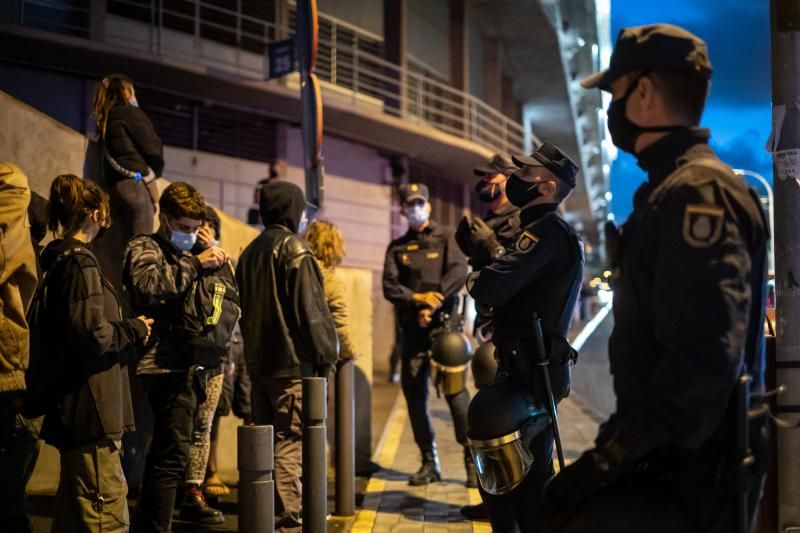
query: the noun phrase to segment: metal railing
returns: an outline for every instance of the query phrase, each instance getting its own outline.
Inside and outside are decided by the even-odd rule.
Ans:
[[[207,0],[108,0],[106,12],[99,17],[91,12],[88,0],[21,0],[19,22],[23,25],[79,37],[96,39],[117,47],[137,50],[165,58],[203,65],[245,78],[265,79],[264,57],[268,43],[291,34],[294,18],[289,16],[289,23],[283,28],[266,19],[244,13],[241,0],[236,0],[237,10],[226,9]],[[397,65],[381,57],[383,45],[379,37],[328,15],[320,14],[320,38],[316,72],[323,85],[323,96],[349,98],[355,106],[364,106],[477,143],[494,151],[505,153],[525,152],[523,126],[469,93],[453,88],[436,75],[419,67],[418,60],[406,58],[407,65]],[[90,27],[98,18],[103,21],[101,29]]]

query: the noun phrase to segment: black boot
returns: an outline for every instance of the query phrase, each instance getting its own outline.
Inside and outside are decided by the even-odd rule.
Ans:
[[[435,481],[441,481],[441,470],[438,455],[435,444],[430,451],[423,451],[422,456],[422,464],[419,470],[414,474],[409,477],[409,485],[416,486],[425,485]]]
[[[486,509],[485,504],[481,503],[480,504],[464,506],[460,508],[460,513],[466,518],[470,520],[488,520],[488,513]]]
[[[198,487],[187,489],[179,514],[180,520],[203,524],[219,524],[226,521],[222,512],[209,506],[205,500],[202,492]]]
[[[476,469],[473,458],[468,447],[465,447],[464,454],[464,461],[466,473],[466,480],[465,484],[467,488],[478,488],[478,482]]]

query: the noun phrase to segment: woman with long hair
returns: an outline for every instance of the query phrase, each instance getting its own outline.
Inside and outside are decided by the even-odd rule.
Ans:
[[[119,74],[113,74],[102,79],[98,85],[93,99],[93,116],[96,123],[97,133],[103,160],[102,164],[104,180],[111,192],[114,216],[123,224],[124,241],[133,236],[152,233],[156,202],[158,198],[155,181],[163,173],[164,164],[162,143],[147,115],[139,107],[134,86],[129,77]]]
[[[310,222],[304,235],[316,257],[322,274],[324,291],[329,309],[333,317],[340,346],[339,356],[343,360],[352,360],[359,356],[351,336],[349,315],[347,307],[345,284],[337,272],[337,266],[341,264],[346,254],[343,234],[337,226],[330,222],[322,220]],[[381,467],[371,461],[371,403],[369,386],[361,386],[366,380],[356,379],[356,400],[355,405],[356,435],[355,451],[356,475],[369,477]],[[335,384],[329,379],[332,391]]]
[[[108,195],[95,184],[72,175],[60,175],[51,184],[48,212],[48,228],[62,237],[48,244],[42,254],[42,267],[45,273],[38,298],[42,298],[40,309],[32,328],[45,334],[38,337],[41,361],[39,378],[51,384],[44,410],[45,414],[41,437],[60,451],[61,472],[56,499],[53,528],[54,532],[127,531],[129,522],[126,498],[127,488],[120,461],[120,447],[123,433],[134,429],[134,420],[128,373],[134,345],[148,339],[153,321],[143,316],[136,318],[123,318],[120,301],[111,285],[105,278],[90,246],[110,225]]]

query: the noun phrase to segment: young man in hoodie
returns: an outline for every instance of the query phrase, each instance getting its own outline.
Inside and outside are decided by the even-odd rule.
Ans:
[[[327,377],[338,356],[338,342],[334,322],[329,310],[324,292],[322,275],[308,243],[298,235],[303,233],[307,222],[305,201],[302,189],[283,180],[266,183],[260,193],[260,213],[265,229],[241,254],[237,267],[236,278],[240,291],[242,313],[241,326],[244,342],[246,363],[252,380],[253,420],[257,424],[273,424],[275,433],[275,477],[277,493],[276,532],[299,531],[301,527],[302,473],[301,429],[302,425],[302,377]]]

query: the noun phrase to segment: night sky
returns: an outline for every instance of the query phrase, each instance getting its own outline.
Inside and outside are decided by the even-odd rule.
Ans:
[[[755,171],[772,181],[771,157],[764,149],[771,127],[769,0],[670,0],[666,2],[642,2],[638,0],[612,0],[612,42],[622,27],[664,22],[679,25],[698,35],[707,42],[713,68],[712,87],[701,125],[711,129],[711,144],[722,160],[736,168],[742,168]],[[646,177],[633,157],[620,151],[611,173],[612,208],[618,223],[626,219],[632,208],[633,192]]]

